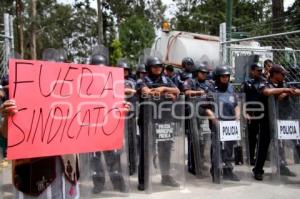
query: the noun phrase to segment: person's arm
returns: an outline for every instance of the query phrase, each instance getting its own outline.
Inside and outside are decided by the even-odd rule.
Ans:
[[[177,94],[178,96],[180,92],[178,88],[176,87],[167,87],[164,86],[160,87],[151,89],[151,91],[157,94],[172,94],[177,96]]]
[[[185,95],[191,97],[196,96],[200,96],[205,94],[205,91],[201,89],[202,90],[196,90],[198,91],[192,90],[187,90],[185,91]]]
[[[217,125],[218,121],[217,118],[214,113],[211,109],[206,109],[205,112],[208,117],[209,121],[210,119],[214,125]]]
[[[240,120],[240,113],[241,115],[240,108],[240,104],[239,104],[235,107],[234,111],[235,109],[235,114],[236,120]]]
[[[129,88],[125,88],[125,95],[127,96],[131,96],[135,95],[136,91],[135,89]]]
[[[3,118],[3,122],[1,126],[0,133],[1,136],[5,138],[7,138],[8,126],[8,117],[14,115],[16,112],[17,114],[17,108],[16,104],[14,100],[7,100],[1,105],[0,110],[1,113]]]
[[[262,92],[263,95],[268,96],[279,95],[283,93],[291,94],[295,93],[294,89],[290,88],[269,88],[265,87]]]
[[[293,91],[295,91],[295,95],[300,96],[300,89],[297,88]]]
[[[144,95],[150,95],[152,91],[151,89],[146,86],[145,86],[141,88],[141,93]]]

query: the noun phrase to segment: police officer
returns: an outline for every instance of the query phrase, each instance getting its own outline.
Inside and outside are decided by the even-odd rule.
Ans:
[[[126,119],[127,125],[127,130],[128,130],[127,134],[128,150],[129,170],[130,175],[133,175],[136,171],[136,167],[137,141],[136,122],[135,117],[136,119],[135,111],[131,111],[130,115],[131,116]],[[130,65],[127,60],[123,58],[118,61],[117,66],[124,69],[125,89],[126,100],[131,103],[133,109],[136,107],[137,97],[135,96],[136,92],[136,84],[135,80],[130,77],[131,75],[131,70]]]
[[[181,64],[183,70],[179,73],[179,83],[178,87],[181,92],[184,92],[184,82],[187,80],[192,78],[192,73],[194,69],[195,65],[193,59],[189,57],[184,57]]]
[[[145,68],[145,64],[137,64],[137,68],[136,73],[137,80],[140,79],[142,79],[146,76],[147,72]]]
[[[270,73],[269,72],[273,64],[273,61],[269,59],[268,59],[264,61],[264,68],[263,77],[266,79],[268,79],[270,75]]]
[[[219,140],[217,134],[217,129],[216,125],[218,124],[218,120],[226,120],[225,116],[226,117],[235,117],[235,119],[239,119],[239,112],[240,112],[237,101],[235,97],[235,93],[233,87],[230,83],[230,76],[231,74],[229,66],[220,66],[215,69],[214,74],[215,81],[213,85],[213,92],[218,94],[218,97],[216,103],[220,106],[218,115],[217,116],[213,113],[211,109],[207,109],[206,113],[210,118],[210,126],[212,134],[212,173],[213,181],[217,181],[217,177],[213,171],[218,168],[219,160],[214,159],[218,152],[219,144],[220,146]],[[233,169],[232,160],[235,141],[228,141],[223,143],[221,156],[222,154],[223,169],[222,167],[223,173],[223,179],[228,180],[235,181],[239,181],[239,178],[233,173]]]
[[[209,71],[208,70],[207,66],[206,66],[202,64],[198,64],[200,65],[196,65],[193,71],[193,78],[189,79],[184,82],[184,91],[186,96],[188,97],[199,96],[204,95],[210,91],[212,91],[212,85],[211,83],[207,81],[207,75]],[[188,141],[188,171],[193,174],[196,174],[195,168],[195,164],[193,146],[192,135],[190,134],[195,133],[190,130],[188,134],[187,133]],[[202,148],[201,152],[204,152],[204,145],[202,142],[200,146]],[[196,165],[204,168],[203,161],[202,163],[201,161],[202,165]],[[203,112],[199,114],[206,115]],[[204,156],[204,153],[200,155]],[[197,157],[195,158],[199,158],[201,157]]]
[[[262,129],[259,133],[258,145],[257,158],[255,163],[255,167],[253,169],[253,175],[255,179],[260,181],[263,180],[263,176],[264,172],[263,168],[267,155],[269,147],[271,134],[270,130],[269,111],[270,108],[268,102],[268,96],[275,96],[275,100],[282,100],[286,97],[290,95],[300,95],[300,90],[295,88],[288,88],[284,80],[285,76],[287,73],[285,69],[279,65],[275,64],[271,67],[270,71],[270,76],[268,81],[261,83],[259,87],[259,91],[262,95],[262,102],[265,108],[264,111],[264,116],[261,123],[262,125]],[[285,164],[285,160],[281,160],[280,171],[280,175],[292,176],[296,175],[288,169]]]
[[[121,165],[121,151],[113,150],[112,151],[98,152],[93,153],[91,159],[91,165],[93,173],[92,176],[93,184],[94,186],[92,192],[95,194],[101,193],[103,191],[105,183],[105,175],[104,166],[102,162],[101,157],[103,154],[105,159],[110,178],[114,188],[122,192],[126,192],[128,190],[123,177],[123,173]],[[91,59],[90,64],[93,65],[103,66],[108,64],[106,57],[100,54],[95,54],[90,57],[92,58]]]
[[[134,79],[131,78],[131,68],[129,63],[124,59],[120,59],[117,64],[117,67],[123,68],[124,70],[125,87],[125,95],[131,97],[136,93],[135,86],[136,88],[136,83]]]
[[[207,66],[206,66],[202,64],[198,64],[200,65],[196,65],[193,71],[192,75],[193,75],[191,79],[186,80],[184,83],[184,90],[186,95],[189,96],[200,96],[212,90],[213,88],[211,83],[207,81],[207,75],[209,72]]]
[[[100,54],[94,54],[91,56],[90,63],[92,65],[108,65],[108,63],[106,57]]]
[[[250,102],[251,103],[260,102],[262,97],[260,92],[259,91],[259,85],[263,83],[267,80],[262,76],[262,72],[263,68],[259,63],[255,63],[250,66],[250,78],[247,80],[242,84],[242,91],[245,93],[246,97],[246,102]],[[261,125],[262,120],[258,118],[255,117],[258,117],[261,113],[262,112],[254,111],[248,111],[247,114],[248,132],[250,159],[250,164],[253,165],[255,164],[255,154],[257,143],[257,138],[259,131],[261,131]],[[248,106],[247,104],[247,109],[257,109],[262,107],[257,104],[249,104]]]
[[[137,84],[137,89],[138,93],[142,96],[140,101],[143,101],[143,96],[165,96],[174,100],[176,99],[180,92],[171,80],[163,74],[163,63],[159,58],[151,56],[147,58],[146,63],[146,68],[147,74],[143,80],[139,80]],[[164,143],[158,144],[158,156],[162,177],[161,184],[168,186],[177,187],[180,185],[169,175],[170,169],[170,163],[172,144],[170,141]],[[149,173],[148,163],[145,163],[145,159],[147,155],[144,153],[145,147],[148,143],[144,143],[144,132],[143,125],[139,124],[141,127],[141,137],[140,141],[141,145],[140,150],[139,173],[138,178],[139,183],[138,190],[144,190],[147,179],[145,179]],[[143,121],[143,106],[141,106],[140,117],[140,121]]]
[[[193,59],[189,57],[185,57],[184,59],[183,57],[182,64],[182,68],[185,70],[183,71],[187,73],[189,78],[192,78],[192,74],[195,66]]]
[[[180,85],[180,78],[178,74],[178,72],[177,74],[174,70],[174,66],[170,65],[167,65],[165,69],[165,72],[166,76],[170,78],[176,86],[177,87],[181,86]]]

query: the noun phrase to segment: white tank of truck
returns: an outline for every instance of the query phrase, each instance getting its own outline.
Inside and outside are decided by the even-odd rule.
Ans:
[[[207,62],[212,68],[220,64],[220,48],[219,37],[193,33],[177,31],[172,31],[170,32],[162,32],[161,36],[157,37],[151,48],[151,55],[159,56],[165,64],[171,64],[176,66],[181,67],[181,62],[183,58],[187,57],[191,57],[196,63]]]

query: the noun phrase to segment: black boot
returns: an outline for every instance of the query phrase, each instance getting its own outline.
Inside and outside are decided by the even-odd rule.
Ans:
[[[234,174],[231,168],[224,168],[223,171],[223,179],[225,180],[236,181],[240,181],[240,180],[237,175]]]
[[[119,191],[123,193],[127,193],[128,192],[128,188],[125,183],[124,179],[122,175],[116,174],[116,175],[112,177],[112,182],[114,189]]]
[[[166,186],[177,187],[178,187],[181,185],[175,181],[170,175],[162,175],[162,178],[161,183]]]
[[[92,190],[92,191],[94,194],[98,194],[102,192],[104,188],[105,179],[106,178],[102,177],[96,175],[93,175],[92,177],[94,186]]]

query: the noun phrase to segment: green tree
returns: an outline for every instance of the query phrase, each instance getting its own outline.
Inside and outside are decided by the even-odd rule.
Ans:
[[[290,7],[288,9],[286,13],[288,17],[287,20],[287,24],[289,28],[289,30],[300,30],[300,1],[295,1],[293,5]]]
[[[125,56],[132,61],[134,60],[138,60],[138,56],[139,54],[143,49],[151,47],[152,42],[154,41],[155,35],[155,31],[153,25],[146,19],[142,16],[131,16],[124,22],[120,25],[120,43],[121,41],[123,51]]]
[[[111,65],[115,65],[117,64],[117,60],[123,57],[123,55],[120,41],[118,39],[114,39],[110,47],[110,53],[111,51],[110,59],[110,63]]]
[[[176,14],[175,26],[177,30],[208,34],[213,35],[219,35],[219,25],[225,21],[226,12],[226,0],[175,0],[178,10]],[[269,0],[254,1],[250,0],[233,0],[233,26],[235,26],[237,31],[241,31],[252,32],[256,34],[261,31],[266,31],[260,28],[257,24],[262,23],[270,19],[270,5]]]

